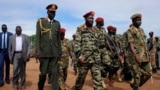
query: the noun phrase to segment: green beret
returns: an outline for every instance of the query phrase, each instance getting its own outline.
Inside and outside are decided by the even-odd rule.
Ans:
[[[142,18],[142,15],[138,13],[133,15],[132,14],[131,19],[139,18]]]

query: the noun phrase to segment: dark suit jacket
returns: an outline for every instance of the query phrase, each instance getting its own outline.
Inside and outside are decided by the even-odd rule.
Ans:
[[[7,34],[7,49],[9,45],[9,37],[13,34],[10,32],[6,32]],[[2,36],[3,32],[1,32],[0,35],[0,50],[2,46]]]
[[[28,36],[24,34],[22,34],[22,53],[24,61],[27,62],[28,60],[27,56],[29,56],[30,50],[30,40]],[[12,63],[13,61],[14,54],[16,47],[15,49],[16,45],[16,34],[15,34],[11,36],[9,40],[9,49],[8,47],[9,54],[9,58],[11,61]]]
[[[40,18],[42,19],[38,19],[37,23],[36,32],[36,53],[39,53],[40,57],[38,58],[45,57],[58,57],[62,52],[60,38],[60,24],[59,22],[55,20],[51,23],[45,18]]]

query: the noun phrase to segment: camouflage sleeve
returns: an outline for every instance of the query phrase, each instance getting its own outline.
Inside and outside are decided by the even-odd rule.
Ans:
[[[75,53],[78,52],[82,51],[81,50],[81,46],[80,48],[81,44],[81,32],[79,27],[78,27],[76,32],[76,36],[73,48]]]
[[[134,38],[132,36],[132,32],[129,28],[127,34],[128,42],[130,43],[134,43]]]
[[[72,51],[72,42],[67,39],[66,43],[68,48],[68,51]]]

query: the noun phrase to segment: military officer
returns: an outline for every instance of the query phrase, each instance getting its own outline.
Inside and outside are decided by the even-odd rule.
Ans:
[[[120,54],[120,50],[119,45],[117,41],[115,35],[116,37],[116,27],[112,26],[109,26],[107,27],[108,33],[106,42],[107,46],[107,50],[109,51],[109,55],[111,59],[111,65],[110,66],[108,78],[109,78],[109,85],[112,86],[113,86],[114,82],[113,77],[114,73],[115,75],[117,71],[120,67],[120,59],[119,61]]]
[[[72,45],[72,61],[73,69],[76,76],[78,72],[77,60],[78,60],[74,52],[74,46],[75,42],[76,34],[73,34],[72,36],[73,40],[70,41]]]
[[[139,87],[143,85],[151,76],[151,71],[148,55],[146,43],[146,36],[143,30],[140,26],[141,26],[141,22],[142,16],[141,14],[135,14],[131,16],[132,24],[132,25],[127,31],[128,33],[127,34],[129,45],[128,54],[127,58],[129,62],[132,66],[133,78],[134,79],[131,83],[130,85],[133,89],[134,90],[139,90]]]
[[[58,61],[59,67],[59,81],[60,89],[62,90],[66,90],[67,88],[65,82],[67,78],[68,69],[69,61],[69,55],[72,59],[72,54],[71,45],[70,41],[66,38],[65,37],[65,32],[66,32],[65,28],[61,28],[60,31],[61,36],[61,40],[62,54],[60,60]]]
[[[40,62],[40,66],[39,67],[40,71],[38,85],[38,90],[43,90],[46,78],[46,74],[48,73],[48,70],[50,70],[52,79],[52,89],[50,90],[59,90],[58,77],[58,60],[61,55],[62,51],[61,47],[60,34],[60,22],[54,19],[55,15],[56,15],[56,11],[58,7],[56,4],[51,4],[46,7],[48,16],[49,17],[43,18],[38,19],[37,23],[36,32],[36,55]]]
[[[149,35],[150,36],[147,40],[147,46],[150,54],[149,55],[151,61],[152,71],[154,73],[156,73],[157,72],[156,59],[155,55],[156,51],[156,41],[154,37],[154,33],[155,32],[151,31],[150,30]]]
[[[103,90],[102,82],[101,78],[100,65],[99,66],[100,60],[100,54],[99,56],[97,41],[98,41],[97,34],[93,26],[94,18],[94,12],[92,11],[90,11],[83,16],[85,20],[85,24],[78,26],[76,33],[77,34],[75,43],[74,48],[74,50],[77,56],[79,56],[78,65],[79,63],[79,70],[75,85],[74,85],[73,89],[76,90],[81,90],[83,85],[85,81],[86,76],[88,72],[88,70],[90,70],[92,75],[93,82],[93,86],[94,90]]]
[[[101,17],[97,17],[95,21],[96,23],[95,27],[96,33],[97,33],[99,38],[99,42],[97,43],[101,44],[99,46],[99,50],[101,61],[101,67],[102,65],[101,70],[102,77],[104,77],[105,78],[107,74],[108,69],[109,71],[108,67],[110,66],[111,62],[111,60],[108,54],[108,52],[105,45],[107,34],[107,33],[104,27],[103,28],[104,24],[104,19]],[[105,88],[106,86],[104,82],[104,80],[102,80],[103,87]]]

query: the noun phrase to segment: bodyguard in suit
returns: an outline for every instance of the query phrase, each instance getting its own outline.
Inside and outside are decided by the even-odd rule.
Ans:
[[[59,21],[58,21],[54,19],[56,12],[57,8],[58,8],[56,4],[51,4],[46,7],[48,16],[49,17],[43,18],[38,19],[37,23],[36,32],[36,50],[37,58],[39,59],[40,63],[40,68],[39,66],[40,71],[38,85],[38,90],[43,90],[46,78],[47,73],[50,72],[51,72],[51,76],[52,80],[51,85],[52,83],[52,89],[50,90],[59,90],[58,79],[58,60],[61,55],[62,51],[61,49],[60,34],[60,25]]]
[[[26,73],[26,62],[29,61],[30,44],[30,41],[28,36],[24,34],[20,33],[22,32],[22,30],[21,26],[16,26],[16,34],[15,34],[10,37],[9,44],[9,57],[10,61],[13,65],[13,86],[14,90],[18,90],[19,87],[19,90],[25,90]],[[19,76],[21,80],[21,81],[18,86]]]
[[[2,28],[2,32],[0,34],[0,87],[4,85],[4,61],[5,63],[5,82],[8,84],[10,84],[10,63],[8,55],[8,49],[9,37],[13,34],[7,31],[7,25],[5,24],[3,24],[1,28]]]

